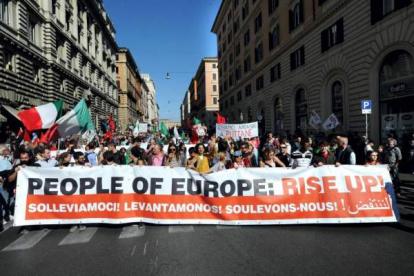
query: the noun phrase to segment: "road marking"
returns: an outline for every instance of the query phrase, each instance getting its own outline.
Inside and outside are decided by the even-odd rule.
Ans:
[[[83,231],[79,231],[79,229],[72,233],[69,233],[59,244],[59,246],[62,245],[76,244],[85,243],[89,242],[95,233],[97,232],[98,228],[94,227],[89,227],[91,228],[87,228]]]
[[[217,229],[221,230],[236,229],[240,228],[240,226],[230,225],[217,225],[217,227],[216,225]]]
[[[144,255],[146,255],[148,242],[146,242],[144,247],[143,254]]]
[[[185,226],[187,225],[182,225],[184,226],[169,226],[169,233],[183,233],[194,232],[194,227],[191,225]]]
[[[131,258],[132,257],[135,251],[137,245],[135,245],[131,254]]]
[[[131,238],[143,236],[145,233],[145,227],[141,228],[140,228],[136,225],[131,225],[133,226],[124,227],[122,230],[121,234],[119,235],[119,239]]]
[[[2,250],[2,251],[6,251],[23,250],[32,248],[34,246],[48,234],[51,230],[38,230],[34,231],[30,231],[26,234],[21,236],[21,237],[11,244]]]

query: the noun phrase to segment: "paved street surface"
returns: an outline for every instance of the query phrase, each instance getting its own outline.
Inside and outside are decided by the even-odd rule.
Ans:
[[[167,226],[147,225],[144,229],[135,226],[123,227],[90,227],[83,232],[69,233],[68,228],[32,231],[24,236],[18,234],[18,228],[10,228],[4,232],[0,238],[0,271],[2,276],[9,275],[375,275],[412,275],[414,268],[414,222],[404,220],[404,225],[388,224],[325,226],[327,225],[287,226]]]
[[[210,226],[198,225],[190,226],[180,225],[174,226],[146,225],[143,229],[136,226],[122,226],[100,225],[90,226],[83,232],[69,233],[69,227],[30,231],[27,235],[18,235],[19,228],[10,227],[11,223],[6,225],[7,230],[0,235],[0,275],[189,275],[414,275],[414,241],[413,182],[405,180],[402,194],[399,198],[402,219],[400,223],[390,224],[332,225],[255,226]]]

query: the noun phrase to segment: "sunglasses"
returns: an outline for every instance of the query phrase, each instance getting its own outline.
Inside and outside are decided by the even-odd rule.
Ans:
[[[279,147],[282,149],[286,149],[288,147]]]
[[[248,149],[245,147],[241,147],[242,151],[244,149]]]
[[[175,152],[177,150],[175,149],[170,149],[170,151]]]

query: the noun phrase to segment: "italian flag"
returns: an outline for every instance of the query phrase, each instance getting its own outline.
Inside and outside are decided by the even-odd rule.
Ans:
[[[95,130],[86,102],[83,98],[75,107],[74,109],[67,113],[56,122],[45,134],[42,138],[42,142],[48,142],[55,141],[60,138],[70,135],[82,133],[88,130]]]
[[[58,119],[62,116],[63,100],[58,100],[58,101],[35,107],[19,112],[18,116],[25,127],[30,133],[35,130],[44,129],[49,129],[55,122]]]

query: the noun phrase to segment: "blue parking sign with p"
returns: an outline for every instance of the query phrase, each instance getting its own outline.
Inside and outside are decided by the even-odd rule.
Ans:
[[[362,114],[371,114],[372,106],[372,100],[362,100],[361,104]]]

